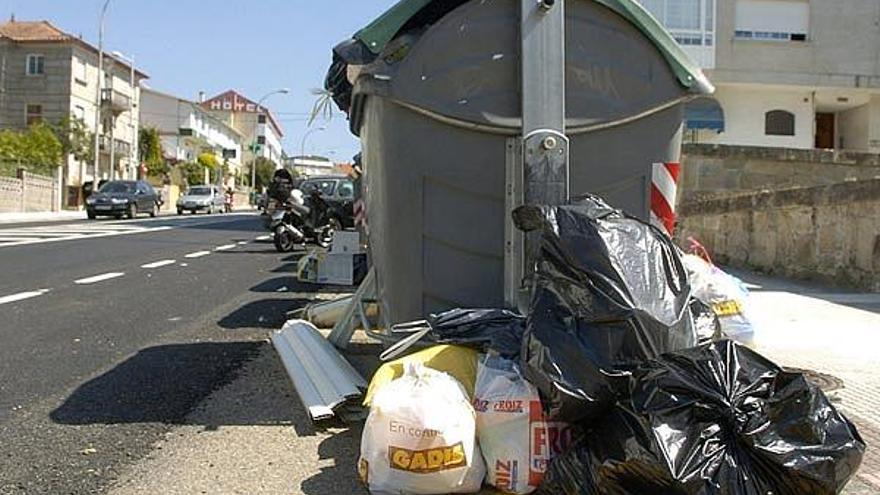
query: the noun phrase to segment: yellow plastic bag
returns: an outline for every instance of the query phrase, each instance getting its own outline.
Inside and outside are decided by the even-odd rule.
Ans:
[[[459,381],[467,393],[469,400],[473,400],[478,362],[478,351],[467,347],[448,345],[437,345],[383,364],[376,372],[372,378],[365,396],[364,405],[370,407],[374,395],[381,387],[402,376],[403,376],[406,363],[420,363],[432,369],[447,373]]]

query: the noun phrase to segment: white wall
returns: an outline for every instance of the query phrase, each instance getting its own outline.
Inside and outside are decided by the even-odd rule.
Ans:
[[[871,120],[870,109],[870,105],[866,104],[849,110],[839,112],[837,115],[837,134],[835,142],[836,147],[843,144],[842,148],[848,150],[869,151],[869,135]]]
[[[811,91],[806,88],[778,89],[767,89],[761,86],[731,85],[719,85],[714,96],[723,107],[725,119],[725,131],[708,140],[710,143],[752,146],[783,147],[805,149],[812,149],[815,143],[814,114]],[[784,110],[795,114],[795,136],[765,136],[765,113],[771,110]]]

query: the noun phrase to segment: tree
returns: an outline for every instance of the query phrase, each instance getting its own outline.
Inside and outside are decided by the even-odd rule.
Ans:
[[[187,185],[191,186],[204,183],[204,166],[197,162],[184,162],[178,165],[181,175],[186,181]]]
[[[138,139],[139,155],[143,163],[145,163],[147,170],[147,175],[153,177],[159,177],[163,176],[168,172],[168,168],[164,159],[158,130],[155,128],[145,127],[140,129]]]
[[[14,162],[16,167],[22,167],[32,172],[47,175],[51,175],[56,167],[62,164],[62,155],[63,147],[52,128],[44,123],[33,124],[27,131],[0,130],[0,160],[7,162]]]
[[[62,118],[56,125],[52,126],[52,130],[62,146],[62,157],[71,155],[78,161],[82,162],[94,160],[94,135],[88,128],[85,122],[81,118],[69,115]]]
[[[264,157],[258,157],[255,161],[256,173],[256,186],[257,190],[261,190],[263,187],[267,187],[272,180],[277,165],[272,161]]]

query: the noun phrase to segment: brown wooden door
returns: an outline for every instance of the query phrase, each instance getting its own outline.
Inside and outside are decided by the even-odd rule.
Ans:
[[[835,114],[831,113],[816,113],[816,124],[815,147],[821,149],[831,149],[835,147],[834,141],[835,133]]]

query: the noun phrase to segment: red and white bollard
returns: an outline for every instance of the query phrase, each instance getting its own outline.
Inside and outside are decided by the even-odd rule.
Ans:
[[[651,222],[672,237],[674,232],[676,217],[675,210],[677,186],[679,178],[680,168],[680,163],[654,163],[653,168],[651,194]]]

